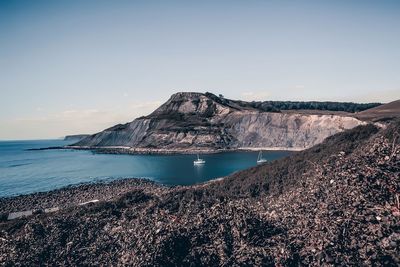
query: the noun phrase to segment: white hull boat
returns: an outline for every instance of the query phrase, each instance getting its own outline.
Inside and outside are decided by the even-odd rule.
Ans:
[[[197,155],[197,160],[195,160],[194,163],[193,161],[194,165],[201,165],[205,164],[205,160],[200,158],[198,153]]]
[[[267,159],[264,159],[262,156],[262,151],[260,151],[258,155],[257,162],[257,164],[261,164],[267,162]]]

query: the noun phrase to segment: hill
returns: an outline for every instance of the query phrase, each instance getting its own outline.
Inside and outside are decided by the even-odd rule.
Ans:
[[[370,121],[384,121],[389,120],[400,117],[400,100],[398,100],[386,104],[369,109],[361,112],[355,115],[358,119]]]
[[[322,111],[308,109],[319,107],[327,109],[344,110],[356,110],[365,108],[376,104],[365,104],[320,102],[247,102],[227,99],[208,93],[175,93],[169,100],[148,116],[139,118],[129,123],[117,125],[81,140],[72,146],[73,148],[100,149],[107,151],[125,153],[184,153],[211,152],[240,149],[282,149],[301,150],[322,142],[326,137],[336,133],[365,123],[346,113],[336,113],[330,110],[328,114],[321,114]],[[307,108],[309,112],[303,113],[283,112],[277,108]]]

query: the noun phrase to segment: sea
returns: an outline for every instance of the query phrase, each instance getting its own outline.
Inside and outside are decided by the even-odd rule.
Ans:
[[[47,191],[71,185],[128,178],[146,178],[167,186],[180,185],[191,185],[222,177],[256,165],[258,152],[231,152],[200,155],[207,162],[203,165],[193,165],[196,155],[129,155],[101,154],[86,150],[71,150],[63,149],[41,150],[28,150],[34,149],[67,145],[74,141],[57,140],[1,141],[0,142],[0,197],[5,197]],[[285,151],[263,151],[263,158],[271,161],[288,156],[291,152]]]

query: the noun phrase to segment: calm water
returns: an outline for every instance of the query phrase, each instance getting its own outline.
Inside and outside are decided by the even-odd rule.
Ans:
[[[236,152],[202,155],[206,162],[204,166],[193,166],[194,155],[125,155],[95,154],[90,151],[58,150],[26,151],[26,149],[65,145],[69,143],[62,140],[41,140],[39,141],[0,141],[0,196],[8,196],[35,192],[46,191],[62,187],[67,185],[111,179],[134,177],[147,178],[168,185],[189,185],[206,181],[227,175],[240,170],[256,165],[257,152]],[[280,151],[263,152],[264,158],[273,160],[287,156],[290,152]]]

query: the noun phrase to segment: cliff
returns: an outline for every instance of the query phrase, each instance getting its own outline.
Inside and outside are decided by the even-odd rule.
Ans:
[[[148,116],[139,118],[129,123],[117,125],[79,141],[72,147],[79,148],[98,148],[121,149],[127,152],[206,152],[235,149],[284,149],[301,150],[322,142],[325,138],[334,134],[366,123],[356,118],[352,114],[344,113],[311,111],[306,113],[282,112],[270,106],[226,99],[209,93],[175,93],[169,100]],[[274,110],[274,112],[268,112],[264,110]]]

